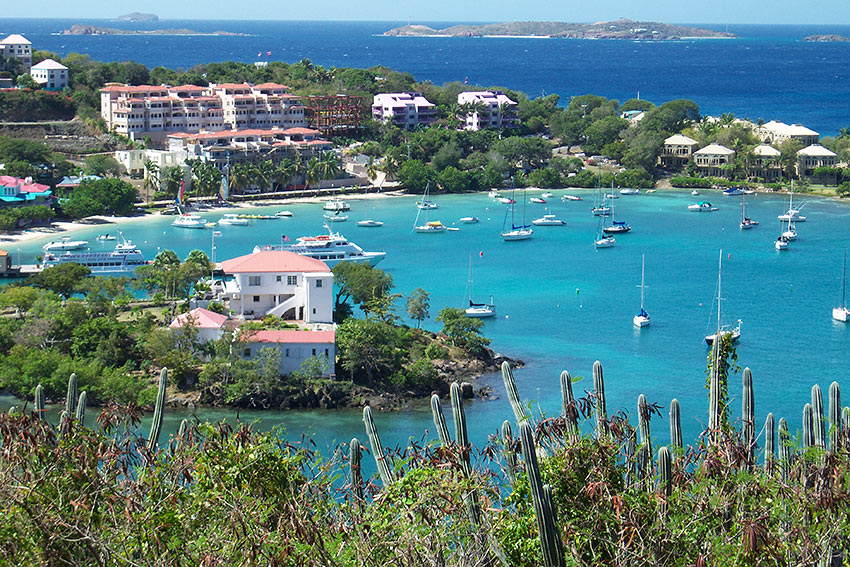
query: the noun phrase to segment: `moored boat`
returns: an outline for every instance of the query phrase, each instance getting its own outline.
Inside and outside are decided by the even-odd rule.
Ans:
[[[323,210],[335,212],[344,212],[350,210],[350,206],[347,202],[337,199],[333,199],[324,203]]]
[[[287,244],[256,246],[253,251],[256,252],[272,250],[293,252],[305,256],[321,260],[331,268],[342,261],[368,263],[373,266],[380,262],[386,256],[386,252],[368,252],[338,233],[333,232],[325,223],[328,234],[315,236],[304,236],[297,238],[295,243]]]
[[[712,212],[718,210],[718,208],[713,206],[710,202],[705,201],[701,201],[700,203],[688,205],[688,210],[692,212]]]
[[[547,214],[542,217],[532,221],[532,224],[538,226],[561,226],[565,224],[565,221],[557,218],[555,214]]]
[[[196,229],[202,229],[206,228],[206,221],[198,215],[186,213],[182,213],[172,222],[172,226],[181,228]]]
[[[119,231],[122,241],[111,251],[66,251],[59,253],[48,252],[44,257],[43,264],[45,268],[54,266],[64,263],[76,263],[89,267],[92,273],[126,273],[133,272],[137,267],[147,264],[144,256],[131,241],[125,239]]]
[[[43,250],[50,252],[55,251],[64,251],[75,250],[84,248],[88,245],[88,241],[80,240],[71,240],[67,237],[63,237],[58,241],[53,241],[49,242],[43,246]]]

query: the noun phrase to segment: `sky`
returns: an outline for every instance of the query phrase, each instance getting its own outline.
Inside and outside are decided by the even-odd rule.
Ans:
[[[306,1],[244,0],[234,3],[230,0],[147,0],[143,3],[120,0],[105,3],[101,0],[41,0],[37,2],[16,2],[9,0],[4,7],[2,17],[103,18],[111,18],[134,11],[155,12],[161,19],[336,20],[438,22],[496,22],[522,20],[582,22],[606,21],[621,18],[669,23],[744,24],[850,24],[850,12],[847,8],[847,0],[811,0],[807,2],[796,0],[713,0],[709,2],[694,2],[678,0],[656,0],[649,2],[630,0],[597,0],[591,3],[584,0],[489,0],[485,2],[468,0],[432,0],[416,2],[399,2],[395,0],[310,0]]]

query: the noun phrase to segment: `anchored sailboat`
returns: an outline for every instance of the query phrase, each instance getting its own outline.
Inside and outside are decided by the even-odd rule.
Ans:
[[[531,238],[533,234],[533,230],[530,225],[526,224],[525,219],[525,199],[523,199],[523,216],[521,225],[516,225],[514,218],[515,201],[513,194],[514,190],[512,185],[512,192],[510,209],[511,223],[511,229],[507,228],[508,209],[506,212],[501,233],[501,237],[506,241],[510,241],[523,240]]]
[[[428,211],[431,209],[437,207],[424,207],[418,206],[416,218],[414,222],[413,230],[418,233],[441,233],[446,231],[448,228],[439,221],[428,221]],[[427,182],[422,202],[417,205],[427,202],[427,197],[429,193],[430,182]],[[425,220],[424,224],[419,225],[419,217],[423,210],[424,212]]]
[[[845,248],[844,254],[844,258],[842,274],[841,301],[839,307],[833,308],[832,313],[833,319],[843,322],[850,320],[850,309],[848,309],[846,301],[846,268],[847,252]]]
[[[650,317],[644,308],[645,292],[645,282],[644,278],[645,274],[645,255],[642,255],[641,283],[639,287],[641,288],[641,299],[640,310],[638,314],[634,316],[633,321],[634,326],[640,328],[650,325]]]
[[[465,311],[465,316],[472,318],[485,318],[495,316],[496,310],[492,295],[489,303],[477,303],[473,302],[473,269],[472,256],[470,253],[469,266],[469,278],[468,282],[469,296],[469,306]]]
[[[722,337],[730,335],[733,342],[740,338],[741,330],[741,321],[739,318],[737,327],[731,328],[729,325],[723,326],[721,319],[721,308],[722,296],[721,292],[722,274],[722,250],[721,248],[719,257],[717,291],[717,331],[713,334],[705,336],[705,341],[709,346],[713,345],[714,341],[717,337]]]

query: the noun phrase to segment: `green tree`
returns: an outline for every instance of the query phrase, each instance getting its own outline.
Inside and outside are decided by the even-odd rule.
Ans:
[[[429,317],[430,313],[430,294],[422,288],[417,288],[411,292],[410,296],[406,299],[406,312],[409,318],[417,322],[417,329],[421,327],[421,322]]]
[[[75,293],[79,292],[84,281],[91,273],[91,268],[75,263],[68,262],[45,268],[39,273],[29,277],[26,281],[30,285],[43,289],[50,290],[67,299]]]
[[[468,349],[473,352],[479,350],[485,346],[491,341],[482,335],[480,330],[483,326],[483,322],[478,319],[466,317],[463,309],[451,307],[445,307],[440,311],[436,320],[444,325],[442,330],[451,340],[453,345]]]
[[[433,176],[433,170],[429,169],[422,161],[414,159],[410,159],[403,162],[396,174],[399,184],[409,192],[416,193],[423,193],[428,182],[432,180]]]
[[[340,367],[349,373],[352,381],[370,386],[382,381],[401,368],[404,357],[404,351],[398,343],[397,331],[392,326],[380,321],[349,318],[337,327],[336,346]]]
[[[96,180],[84,180],[74,189],[69,197],[62,205],[62,209],[65,213],[74,218],[82,218],[87,216],[108,214],[119,215],[128,215],[133,211],[138,195],[135,189],[130,183],[117,179],[112,178]]]
[[[113,156],[104,154],[96,154],[85,158],[84,165],[86,175],[93,175],[101,177],[119,177],[126,173],[124,166],[117,161]]]
[[[341,262],[332,269],[334,276],[334,282],[337,289],[334,311],[339,311],[350,299],[353,304],[361,305],[361,309],[372,300],[388,295],[394,286],[392,276],[380,269],[372,267],[368,263],[352,262]]]

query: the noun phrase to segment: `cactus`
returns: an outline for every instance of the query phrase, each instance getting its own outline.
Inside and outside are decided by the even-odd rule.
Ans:
[[[672,399],[669,412],[670,420],[670,432],[671,446],[674,448],[673,457],[675,463],[676,455],[683,452],[682,432],[681,425],[680,406],[677,399]]]
[[[774,471],[775,451],[774,447],[775,443],[775,435],[774,416],[772,413],[768,413],[765,422],[765,441],[764,464],[764,469],[766,473],[770,474]]]
[[[75,417],[80,426],[84,426],[85,422],[85,415],[87,400],[87,393],[85,390],[80,393],[76,409],[76,413]]]
[[[189,433],[189,424],[187,419],[183,419],[178,429],[178,437],[181,441],[186,439]]]
[[[69,378],[66,396],[66,406],[65,410],[69,416],[75,416],[76,406],[78,398],[78,388],[77,377],[75,373],[72,373]]]
[[[824,411],[822,391],[819,385],[815,384],[811,389],[812,398],[814,437],[814,445],[822,448],[826,448],[826,440],[824,418]]]
[[[778,439],[779,443],[778,448],[779,462],[781,474],[781,478],[783,482],[787,483],[790,477],[791,459],[791,438],[785,418],[780,418],[779,422],[778,431],[779,435]]]
[[[549,483],[543,484],[543,489],[545,501],[544,502],[547,507],[547,514],[551,515],[554,523],[557,527],[557,515],[556,508],[554,502],[554,490]]]
[[[828,408],[829,416],[829,450],[834,453],[840,448],[842,436],[841,403],[840,394],[840,385],[836,382],[832,382],[829,388],[829,404]]]
[[[350,466],[350,481],[354,495],[358,502],[364,500],[364,494],[361,464],[361,454],[362,448],[359,440],[355,437],[350,442],[349,460]]]
[[[648,406],[644,394],[639,394],[637,407],[640,436],[639,461],[640,467],[639,474],[639,478],[646,478],[651,472],[651,462],[653,453],[651,444],[650,427],[650,415]]]
[[[517,456],[513,449],[513,441],[511,425],[509,421],[505,420],[502,425],[501,430],[503,445],[503,449],[507,466],[507,473],[511,484],[515,484],[517,469]]]
[[[742,425],[742,441],[744,446],[747,464],[747,469],[753,465],[755,458],[754,399],[752,376],[750,369],[748,367],[744,369],[742,379],[742,413],[741,417]]]
[[[659,490],[664,496],[660,503],[660,514],[662,518],[667,516],[668,501],[672,494],[672,463],[671,454],[667,446],[663,446],[659,449],[658,456],[659,486]]]
[[[438,436],[441,443],[444,447],[448,447],[451,442],[444,415],[442,411],[441,401],[438,394],[433,394],[431,398],[431,407],[433,419]]]
[[[538,464],[532,426],[526,421],[521,421],[520,426],[520,436],[522,451],[531,491],[543,557],[543,566],[548,567],[563,567],[564,561],[561,539],[554,519],[554,505],[547,496],[547,492],[544,488]]]
[[[572,440],[576,440],[578,433],[578,413],[572,389],[572,380],[568,371],[564,370],[560,376],[560,383],[562,396],[563,410],[567,425],[568,432]]]
[[[600,439],[607,436],[609,431],[609,425],[607,419],[607,410],[605,396],[604,382],[602,365],[599,361],[595,361],[593,365],[593,372],[595,399],[595,405],[596,425],[597,435]]]
[[[60,415],[59,420],[58,426],[58,430],[60,434],[64,435],[68,433],[70,429],[71,419],[71,414],[69,414],[67,410],[63,410]]]
[[[530,417],[526,408],[522,405],[510,365],[506,360],[501,367],[503,379],[508,397],[517,422],[520,423],[526,420]]]
[[[455,428],[455,437],[460,455],[461,464],[465,475],[469,476],[472,472],[470,457],[470,446],[468,438],[468,433],[460,386],[456,381],[451,384],[450,392],[452,412]]]
[[[630,429],[627,444],[626,442],[625,451],[626,474],[625,481],[627,486],[631,486],[636,481],[638,464],[636,456],[637,446],[637,435],[634,429]]]
[[[814,412],[812,404],[808,403],[804,406],[802,424],[803,422],[803,438],[804,448],[808,449],[816,445],[816,437]]]
[[[157,397],[155,405],[147,447],[149,451],[154,452],[157,448],[158,442],[162,427],[167,381],[167,369],[163,368],[160,375]]]
[[[718,434],[722,423],[722,390],[720,380],[721,380],[719,359],[721,355],[720,336],[719,330],[712,347],[712,364],[710,372],[710,383],[709,388],[710,392],[709,421],[708,426],[712,442],[716,442],[718,438]]]
[[[390,465],[389,457],[386,454],[375,425],[371,409],[368,405],[363,408],[363,419],[366,431],[370,441],[370,445],[373,453],[382,483],[387,488],[394,480],[394,473]]]
[[[34,402],[34,406],[37,419],[44,419],[45,411],[45,397],[43,388],[40,383],[35,389]]]
[[[841,420],[842,424],[842,430],[844,437],[844,444],[848,443],[848,438],[850,438],[850,407],[844,407],[842,411],[842,416]]]

